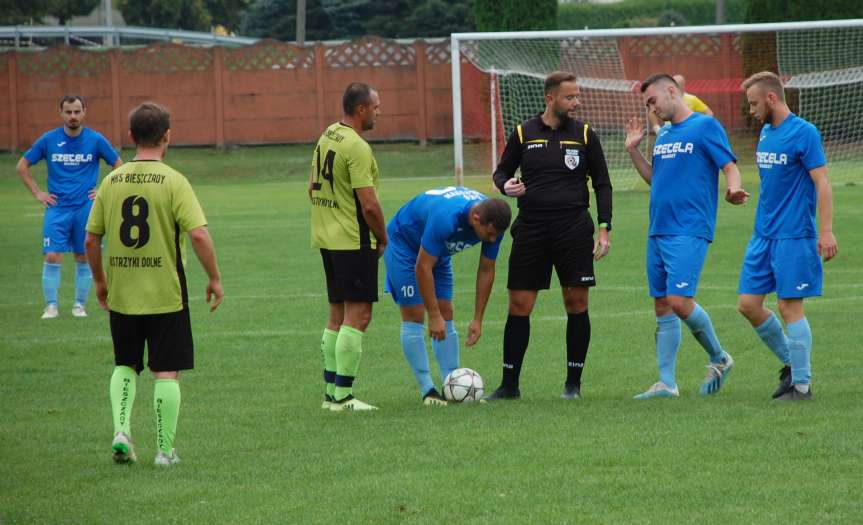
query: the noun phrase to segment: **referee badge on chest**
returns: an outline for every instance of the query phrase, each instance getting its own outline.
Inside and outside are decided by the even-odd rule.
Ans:
[[[565,165],[571,170],[573,170],[577,168],[580,162],[579,151],[578,149],[566,149],[564,160]]]

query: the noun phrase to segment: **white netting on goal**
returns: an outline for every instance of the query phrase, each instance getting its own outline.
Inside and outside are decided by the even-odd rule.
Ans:
[[[642,184],[623,148],[625,122],[634,114],[646,118],[638,87],[641,80],[658,71],[686,76],[685,90],[703,99],[726,128],[742,164],[751,164],[760,124],[748,116],[748,105],[740,85],[750,74],[764,70],[778,72],[786,82],[788,100],[792,110],[813,123],[821,130],[830,164],[829,171],[833,182],[863,181],[863,105],[863,21],[843,22],[831,27],[830,22],[721,27],[711,28],[670,28],[666,31],[648,30],[550,32],[513,35],[455,35],[460,52],[459,84],[460,112],[462,148],[456,147],[456,168],[463,166],[464,174],[488,174],[502,152],[503,145],[517,123],[544,110],[543,80],[553,69],[575,72],[582,94],[579,118],[591,124],[599,133],[616,189],[632,189]]]
[[[545,76],[551,71],[560,70],[578,72],[582,105],[579,109],[578,118],[590,123],[598,133],[616,184],[631,187],[636,181],[637,175],[630,169],[629,158],[623,149],[623,131],[626,120],[642,110],[637,81],[627,80],[617,47],[619,42],[613,38],[587,39],[583,37],[557,40],[476,41],[467,43],[462,48],[463,56],[477,68],[492,74],[488,88],[496,105],[488,107],[488,120],[495,122],[496,144],[490,144],[492,150],[484,155],[488,160],[486,167],[492,167],[494,157],[499,156],[507,137],[519,122],[544,110],[543,88]],[[473,135],[468,140],[484,142],[486,138]]]
[[[848,28],[844,29],[781,32],[777,34],[777,41],[779,74],[787,78],[786,89],[799,92],[799,115],[813,123],[820,130],[829,162],[828,173],[833,182],[853,182],[863,180],[863,94],[863,28]]]

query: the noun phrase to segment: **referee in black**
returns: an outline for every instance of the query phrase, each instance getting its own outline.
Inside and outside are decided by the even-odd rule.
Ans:
[[[574,112],[580,104],[575,74],[555,70],[545,80],[545,111],[517,126],[509,138],[493,179],[496,186],[502,193],[518,199],[519,214],[511,229],[513,241],[509,262],[508,286],[509,292],[509,313],[504,331],[503,374],[501,386],[483,400],[515,399],[520,397],[519,378],[530,335],[529,316],[536,302],[538,291],[550,288],[552,267],[556,269],[562,290],[567,317],[566,341],[567,349],[567,374],[562,399],[578,399],[581,395],[581,377],[589,345],[591,328],[588,312],[589,288],[595,285],[593,262],[605,256],[609,250],[612,213],[612,189],[605,158],[598,136],[589,125],[574,118]],[[598,234],[594,241],[594,223],[589,212],[588,176],[595,192],[598,217]],[[521,178],[514,176],[520,166]]]

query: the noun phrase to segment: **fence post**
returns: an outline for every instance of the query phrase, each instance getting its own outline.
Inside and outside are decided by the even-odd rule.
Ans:
[[[426,84],[426,65],[427,63],[426,50],[427,43],[423,40],[417,39],[414,44],[416,56],[417,94],[418,117],[416,134],[421,146],[426,146],[428,137],[427,127]]]
[[[223,78],[223,48],[216,45],[213,49],[214,55],[213,63],[215,94],[214,92],[216,143],[217,147],[224,148],[225,144],[224,115],[224,92],[222,80]]]
[[[16,152],[19,144],[19,134],[17,88],[18,71],[17,64],[17,59],[18,49],[13,52],[9,53],[8,68],[9,79],[10,125],[10,152]]]
[[[324,78],[325,59],[324,46],[321,42],[317,42],[314,47],[316,82],[316,103],[317,123],[318,133],[322,132],[326,125],[325,121]]]
[[[123,143],[123,120],[121,112],[120,93],[120,88],[121,50],[119,47],[111,50],[111,60],[110,64],[111,80],[112,116],[112,143],[121,150]]]

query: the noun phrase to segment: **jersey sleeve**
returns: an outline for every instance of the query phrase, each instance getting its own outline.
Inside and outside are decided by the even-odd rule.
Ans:
[[[103,236],[105,233],[104,210],[104,203],[103,198],[104,190],[103,190],[105,183],[103,182],[96,194],[88,219],[85,230],[95,235]]]
[[[705,113],[710,109],[700,98],[696,96],[691,94],[687,94],[688,96],[686,101],[688,105],[691,110],[700,113]]]
[[[190,184],[185,178],[181,178],[176,187],[173,202],[172,212],[176,221],[184,232],[206,225],[207,222],[202,209]]]
[[[31,165],[35,164],[46,157],[47,152],[48,134],[44,134],[25,152],[24,157]]]
[[[493,175],[493,182],[500,192],[504,193],[504,185],[506,181],[513,177],[521,162],[521,141],[517,128],[511,134],[508,140],[498,166]]]
[[[497,239],[494,243],[482,242],[481,248],[481,252],[482,256],[492,260],[496,260],[504,235],[505,234],[500,234]]]
[[[99,134],[97,140],[97,145],[99,156],[106,161],[105,162],[111,166],[115,164],[119,156],[113,147],[103,135]]]
[[[377,168],[371,149],[367,144],[358,144],[350,149],[345,159],[349,174],[351,186],[353,188],[362,188],[374,186],[374,173]]]
[[[708,154],[718,168],[721,168],[730,162],[736,162],[737,158],[732,150],[726,133],[719,121],[712,117],[707,117],[709,121],[705,136]]]
[[[820,133],[814,125],[809,124],[805,126],[801,137],[799,154],[803,165],[807,170],[812,170],[818,168],[827,164],[827,160],[824,152]]]
[[[436,212],[432,212],[429,216],[426,222],[421,241],[421,246],[426,252],[435,257],[440,257],[447,254],[446,240],[456,231],[456,218],[444,208]]]
[[[604,153],[599,137],[591,127],[588,127],[587,132],[588,136],[587,147],[588,172],[594,192],[596,196],[597,218],[599,223],[611,223],[612,217],[612,187]]]

